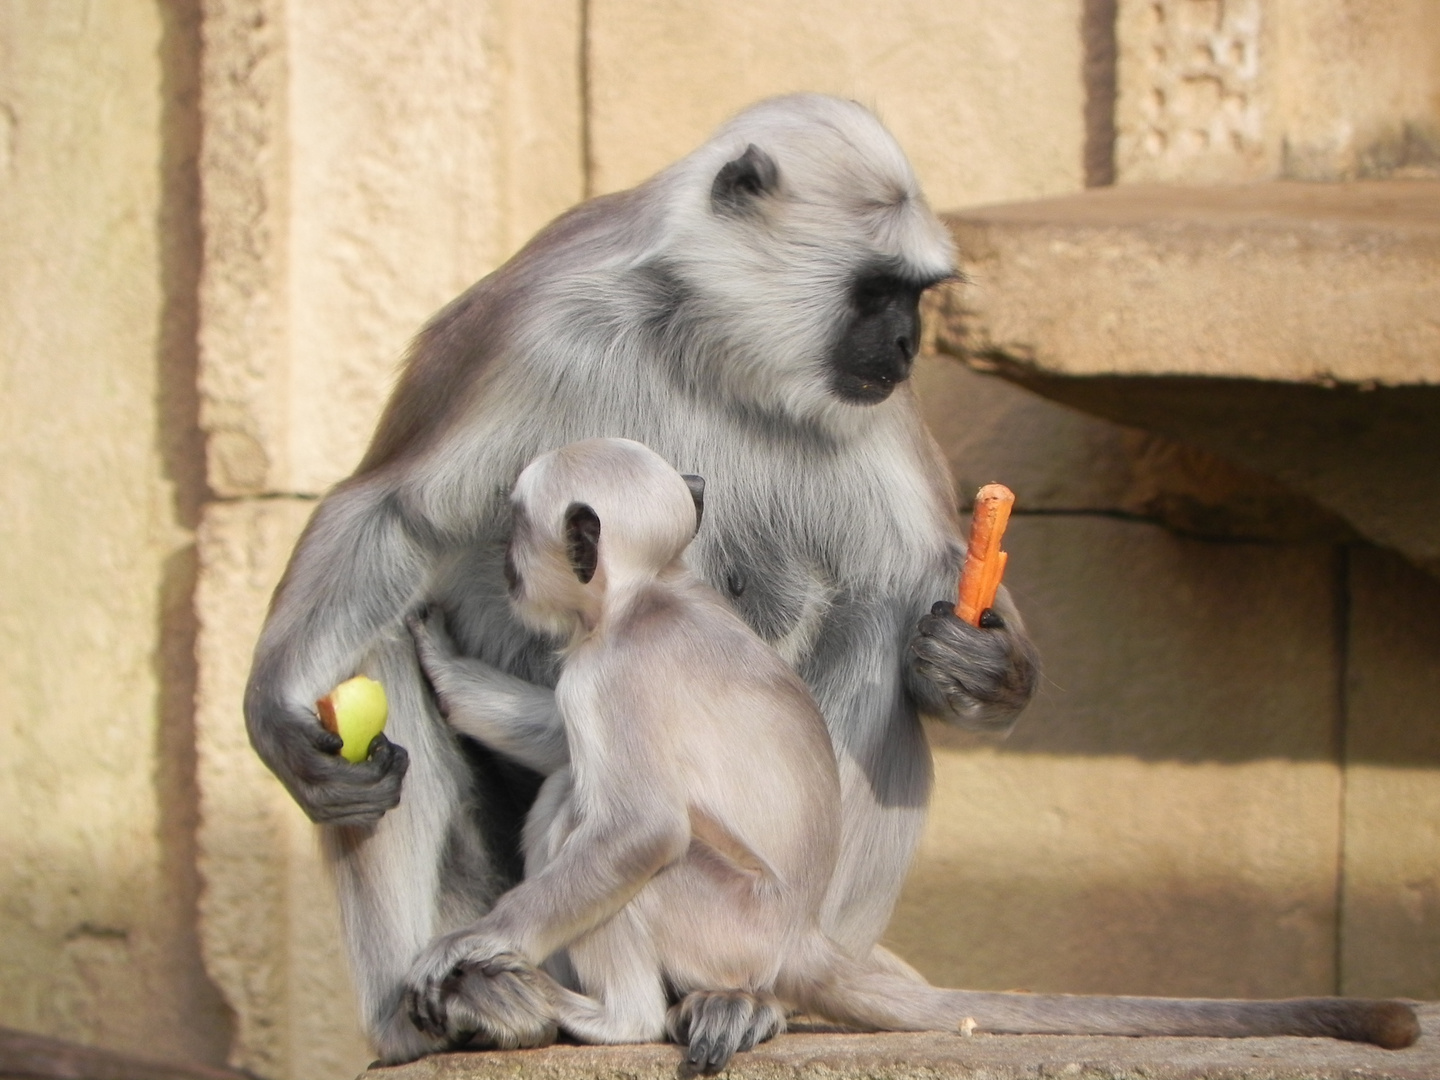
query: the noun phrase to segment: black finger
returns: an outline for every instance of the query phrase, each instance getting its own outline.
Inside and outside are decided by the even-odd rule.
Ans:
[[[419,1030],[430,1035],[436,1034],[431,1025],[430,1019],[425,1006],[424,995],[411,990],[407,992],[407,1011],[413,1025]]]
[[[369,752],[369,759],[380,767],[384,774],[403,777],[408,770],[409,762],[408,751],[402,746],[390,740],[381,732],[372,742]]]
[[[729,1040],[722,1037],[715,1040],[708,1055],[705,1070],[709,1073],[717,1073],[725,1067],[733,1055],[733,1048],[729,1044]]]
[[[317,718],[314,723],[307,723],[303,725],[307,737],[313,747],[323,753],[330,755],[338,755],[343,744],[343,740],[338,734],[331,732],[321,725]]]
[[[697,1070],[703,1070],[705,1062],[710,1058],[711,1042],[708,1036],[692,1037],[687,1047],[686,1061],[688,1065]]]

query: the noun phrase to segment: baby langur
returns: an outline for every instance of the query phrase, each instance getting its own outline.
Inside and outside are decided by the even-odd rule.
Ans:
[[[626,439],[592,439],[543,455],[522,472],[513,494],[514,528],[508,563],[513,608],[525,623],[560,640],[564,663],[555,694],[568,742],[568,760],[547,778],[524,829],[525,879],[476,924],[439,938],[408,976],[410,1015],[423,1032],[456,1046],[474,1037],[488,1045],[532,1045],[553,1038],[555,1024],[581,1041],[612,1043],[672,1039],[685,1044],[692,1069],[718,1071],[734,1054],[782,1031],[787,1005],[864,1029],[1141,1034],[1315,1034],[1406,1046],[1415,1036],[1413,1012],[1396,1003],[1314,999],[1274,1002],[1188,1001],[953,991],[931,987],[867,954],[859,960],[844,952],[820,929],[820,909],[836,866],[842,806],[836,760],[824,721],[805,686],[778,655],[680,562],[700,520],[702,481],[682,477],[652,451]],[[455,727],[484,741],[506,742],[480,687],[438,629],[412,619],[420,658]],[[576,993],[535,969],[549,959],[548,967]]]
[[[649,448],[625,439],[592,439],[543,455],[522,472],[513,494],[514,529],[508,560],[512,605],[523,622],[560,640],[564,663],[555,692],[569,745],[569,763],[548,776],[525,827],[525,879],[474,926],[441,939],[411,972],[412,1012],[419,1027],[440,1038],[477,1032],[486,1041],[512,1046],[542,1040],[551,1016],[570,1034],[588,1042],[642,1042],[671,1037],[688,1045],[693,1067],[717,1070],[735,1053],[784,1029],[783,1006],[798,971],[810,975],[835,953],[816,928],[837,855],[841,787],[826,724],[801,680],[680,558],[699,526],[703,480],[682,477]],[[494,733],[467,723],[464,693],[446,693],[464,681],[464,664],[432,628],[412,622],[424,667],[450,707],[451,724],[484,738]],[[490,1015],[490,971],[548,995],[552,1013],[526,1018]],[[522,970],[564,949],[559,965],[585,997]]]

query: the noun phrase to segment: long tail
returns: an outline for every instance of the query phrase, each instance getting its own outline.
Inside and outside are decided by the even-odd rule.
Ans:
[[[998,1034],[1064,1034],[1233,1037],[1285,1035],[1338,1038],[1399,1050],[1414,1043],[1420,1034],[1415,1010],[1402,1002],[1346,998],[1309,998],[1252,1001],[1248,1000],[1084,996],[947,990],[912,980],[843,954],[829,939],[817,934],[793,970],[781,973],[780,995],[803,1009],[848,1025],[873,1030],[968,1030]]]

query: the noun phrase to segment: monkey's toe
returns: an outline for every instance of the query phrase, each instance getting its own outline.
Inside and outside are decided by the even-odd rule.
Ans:
[[[686,1046],[685,1065],[688,1071],[703,1074],[717,1073],[725,1068],[735,1053],[746,1051],[784,1031],[784,1010],[772,995],[736,990],[719,992],[703,991],[693,992],[671,1009],[667,1019],[667,1029],[672,1039]]]

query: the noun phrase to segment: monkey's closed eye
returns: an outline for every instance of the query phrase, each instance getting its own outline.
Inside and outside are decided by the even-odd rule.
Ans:
[[[851,304],[860,315],[875,315],[893,307],[912,307],[917,304],[921,293],[926,287],[926,283],[914,281],[883,271],[863,275],[856,280],[851,289]]]

